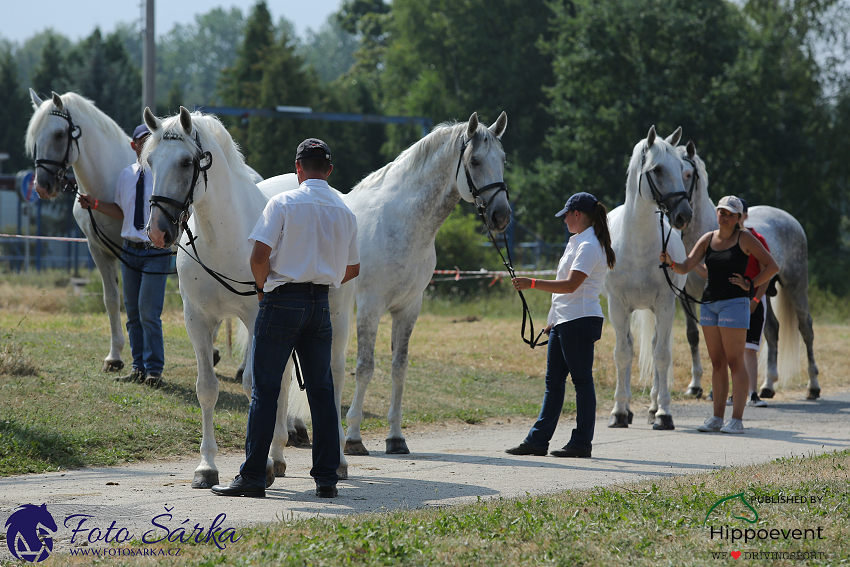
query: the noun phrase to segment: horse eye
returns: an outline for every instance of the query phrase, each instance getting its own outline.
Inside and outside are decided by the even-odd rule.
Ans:
[[[192,166],[192,160],[191,160],[187,158],[181,161],[181,167],[187,168]]]
[[[653,172],[657,175],[661,174],[663,170],[662,166],[659,165],[654,168]]]
[[[55,134],[55,138],[57,139],[61,139],[64,137],[65,133],[64,131],[60,131]]]
[[[479,166],[480,164],[480,159],[477,157],[473,157],[470,161],[471,165],[474,166]]]

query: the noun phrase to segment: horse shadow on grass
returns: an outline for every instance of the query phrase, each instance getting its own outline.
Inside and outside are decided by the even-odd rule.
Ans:
[[[247,415],[250,404],[250,400],[240,391],[235,393],[220,388],[217,402],[215,406],[216,411],[222,410],[238,412]],[[159,391],[173,396],[186,405],[198,408],[200,407],[197,397],[197,393],[193,384],[191,387],[175,382],[166,382]],[[217,374],[218,379],[222,382],[226,381],[225,377]]]
[[[75,454],[73,448],[79,443],[73,436],[44,430],[39,428],[25,425],[20,425],[13,420],[4,422],[0,421],[0,436],[3,440],[0,444],[0,454],[17,455],[21,450],[33,460],[68,469],[84,467],[86,463],[81,456]]]

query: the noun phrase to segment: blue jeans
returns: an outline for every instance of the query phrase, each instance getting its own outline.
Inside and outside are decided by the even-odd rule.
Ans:
[[[259,486],[265,486],[265,470],[274,430],[282,376],[287,362],[294,348],[298,356],[311,412],[314,439],[312,448],[313,466],[310,472],[318,486],[336,485],[338,480],[337,472],[340,462],[340,446],[338,416],[335,403],[333,382],[330,365],[331,357],[332,330],[327,292],[300,292],[266,293],[260,303],[260,311],[254,328],[253,359],[253,389],[248,418],[246,442],[246,459],[239,472],[246,481]]]
[[[596,400],[592,372],[594,353],[594,344],[601,336],[603,317],[584,317],[557,325],[550,331],[547,356],[546,387],[541,411],[537,421],[531,429],[524,442],[534,447],[546,450],[555,431],[564,402],[566,378],[570,374],[576,391],[577,428],[573,429],[568,446],[579,450],[591,449],[595,426],[596,412]]]
[[[171,264],[171,256],[158,249],[135,249],[124,245],[125,252],[122,257],[131,267],[121,264],[125,310],[127,315],[127,328],[133,361],[132,366],[144,373],[162,373],[164,365],[164,345],[161,319],[167,276],[164,272],[168,272]],[[144,274],[136,270],[151,272],[163,272],[163,274]]]
[[[729,328],[738,328],[749,329],[750,319],[751,316],[749,308],[750,300],[746,296],[737,298],[707,302],[701,305],[700,310],[700,325],[704,327],[715,326]]]

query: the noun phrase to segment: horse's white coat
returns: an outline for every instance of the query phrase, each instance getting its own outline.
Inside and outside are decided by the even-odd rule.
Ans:
[[[193,174],[192,158],[199,151],[192,140],[197,132],[202,148],[213,156],[206,184],[201,176],[194,190],[193,211],[188,224],[195,238],[195,245],[200,259],[213,270],[239,281],[253,281],[249,263],[251,251],[248,238],[268,200],[253,181],[252,174],[228,132],[216,118],[180,109],[182,114],[160,121],[146,111],[145,120],[152,132],[141,158],[149,164],[153,177],[153,194],[185,202]],[[222,318],[235,317],[252,330],[259,310],[256,296],[236,296],[214,280],[182,248],[176,257],[186,328],[194,348],[198,365],[197,394],[202,413],[201,461],[195,472],[193,488],[207,488],[219,482],[215,458],[218,450],[214,435],[213,414],[219,391],[218,380],[213,369],[213,333]],[[273,441],[270,454],[273,465],[268,472],[267,483],[271,484],[275,476],[283,476],[286,466],[282,451],[287,441],[287,398],[291,376],[291,361],[284,373]],[[159,247],[166,247],[179,238],[184,249],[189,249],[188,236],[170,223],[158,208],[153,207],[149,221],[148,232],[152,242]],[[251,342],[246,349],[248,362],[242,377],[243,390],[250,399],[252,389]],[[174,206],[166,205],[173,216],[179,215]],[[249,287],[236,284],[237,289],[251,291]]]
[[[649,417],[658,426],[672,427],[668,378],[672,362],[671,335],[675,306],[675,294],[670,288],[659,265],[662,242],[658,208],[644,177],[650,171],[661,195],[685,190],[682,181],[683,163],[672,145],[678,141],[680,129],[665,141],[657,137],[653,126],[647,138],[635,146],[628,169],[625,204],[611,211],[608,218],[613,248],[616,254],[616,266],[606,275],[605,286],[608,297],[608,315],[616,334],[614,356],[617,369],[617,382],[611,426],[627,427],[631,391],[631,366],[634,354],[630,317],[636,310],[649,310],[655,316],[654,335],[652,339],[655,369]],[[685,250],[677,231],[673,231],[667,248],[674,261],[685,260]],[[686,199],[681,199],[668,213],[669,218],[688,221],[691,211]],[[677,286],[683,286],[685,278],[670,271],[671,278]],[[641,329],[653,330],[652,325],[639,325]],[[665,217],[665,236],[670,229]],[[651,340],[648,335],[640,338],[642,342]],[[641,157],[644,151],[646,157],[643,165]]]
[[[66,151],[68,122],[62,118],[49,113],[55,109],[69,112],[74,123],[82,128],[78,144],[72,144],[68,161],[73,167],[79,190],[101,201],[114,202],[117,183],[120,172],[136,160],[129,138],[114,121],[101,111],[89,100],[70,92],[60,96],[54,93],[52,100],[41,101],[34,91],[30,92],[35,112],[29,123],[25,140],[27,152],[36,158],[62,161]],[[111,337],[110,350],[104,361],[103,370],[119,370],[123,365],[121,354],[125,341],[120,312],[121,296],[118,279],[119,261],[94,233],[89,214],[75,201],[73,205],[73,213],[78,225],[87,238],[89,249],[103,281],[104,301],[109,320]],[[98,229],[120,248],[122,244],[120,220],[95,212]],[[36,189],[41,199],[52,199],[59,195],[53,177],[39,167],[36,172]]]
[[[815,362],[813,348],[814,334],[808,304],[807,240],[803,228],[795,218],[783,210],[768,206],[751,206],[746,224],[763,235],[780,268],[777,296],[765,302],[767,309],[764,337],[767,348],[760,350],[760,370],[766,370],[764,382],[761,387],[761,393],[774,391],[776,381],[785,386],[799,371],[800,338],[805,344],[808,363],[808,398],[813,399],[819,396],[818,368]],[[708,194],[708,180],[704,162],[700,159],[692,143],[687,147],[681,146],[676,149],[681,156],[689,155],[694,161],[699,175],[691,200],[694,215],[691,222],[681,233],[687,250],[691,250],[702,235],[717,228],[715,206]],[[687,392],[692,395],[702,394],[701,380],[702,368],[699,359],[700,335],[697,322],[687,318],[688,336],[692,354],[692,379]],[[704,280],[691,271],[686,289],[692,297],[700,298],[705,284]],[[685,162],[685,185],[694,171],[691,164]]]

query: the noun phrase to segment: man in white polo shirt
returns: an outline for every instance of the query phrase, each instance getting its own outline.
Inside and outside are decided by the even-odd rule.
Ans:
[[[316,483],[317,497],[336,498],[340,448],[339,429],[330,364],[332,333],[328,296],[328,286],[338,287],[359,274],[360,264],[356,242],[357,232],[356,218],[326,181],[333,169],[330,148],[322,141],[311,137],[300,144],[296,154],[296,171],[300,185],[297,189],[279,194],[270,200],[249,238],[253,245],[251,267],[259,293],[260,309],[254,331],[253,386],[246,440],[246,458],[236,479],[229,485],[215,485],[211,491],[217,495],[265,497],[265,469],[274,430],[282,374],[293,349],[298,353],[311,410],[313,429],[313,467],[310,471]]]

